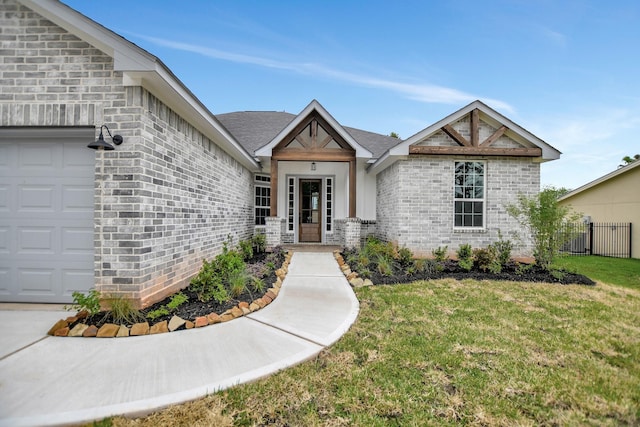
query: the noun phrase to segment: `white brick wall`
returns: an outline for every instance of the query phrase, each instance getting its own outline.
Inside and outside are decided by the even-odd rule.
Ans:
[[[487,185],[485,231],[454,231],[453,226],[454,193],[453,189],[454,175],[454,164],[456,160],[477,160],[477,158],[460,156],[413,156],[409,159],[399,161],[378,175],[377,233],[382,238],[407,247],[418,254],[429,255],[432,249],[446,245],[453,252],[462,244],[468,243],[475,247],[485,247],[498,239],[498,229],[504,236],[515,242],[512,232],[520,231],[519,225],[506,213],[505,206],[515,202],[518,194],[534,195],[539,191],[539,164],[528,158],[500,157],[485,159]],[[531,253],[530,242],[525,238],[513,253],[523,255]]]
[[[219,252],[228,235],[235,241],[249,237],[253,230],[253,178],[250,172],[178,115],[141,87],[123,87],[122,73],[114,71],[112,58],[12,0],[0,2],[0,126],[88,126],[96,128],[106,123],[113,132],[123,135],[125,142],[114,151],[96,153],[95,194],[95,263],[96,285],[100,290],[127,295],[145,304],[161,299],[168,293],[186,285],[190,276],[198,271],[203,257],[210,258]]]

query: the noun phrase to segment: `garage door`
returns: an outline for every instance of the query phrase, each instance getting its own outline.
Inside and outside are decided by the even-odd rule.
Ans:
[[[0,301],[11,302],[43,302],[50,303],[71,302],[72,291],[85,291],[93,287],[94,280],[93,265],[93,207],[95,159],[95,152],[85,146],[94,138],[94,130],[84,128],[26,129],[0,129]]]

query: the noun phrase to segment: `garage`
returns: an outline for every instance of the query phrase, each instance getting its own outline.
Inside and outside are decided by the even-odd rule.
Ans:
[[[85,146],[95,138],[94,128],[2,128],[0,132],[0,301],[10,302],[64,303],[72,301],[72,291],[86,291],[94,286],[94,245],[93,224],[95,152]]]

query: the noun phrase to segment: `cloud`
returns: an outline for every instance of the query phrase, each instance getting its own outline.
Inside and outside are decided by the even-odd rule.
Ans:
[[[315,63],[303,63],[282,61],[258,56],[235,53],[203,46],[136,34],[131,34],[154,44],[172,49],[195,53],[203,56],[232,62],[255,65],[267,68],[278,69],[323,78],[328,78],[363,86],[388,90],[399,94],[409,99],[427,103],[456,104],[467,103],[480,99],[497,109],[503,110],[510,113],[514,111],[513,107],[501,100],[481,97],[455,89],[437,85],[420,83],[408,83],[378,78],[370,76],[346,72]]]

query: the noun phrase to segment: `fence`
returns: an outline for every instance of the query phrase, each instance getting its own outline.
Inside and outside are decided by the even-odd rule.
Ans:
[[[632,223],[573,223],[569,224],[565,224],[562,231],[569,231],[573,237],[561,250],[562,252],[573,255],[595,255],[624,258],[631,258],[631,253],[632,241],[631,237],[632,233]]]

